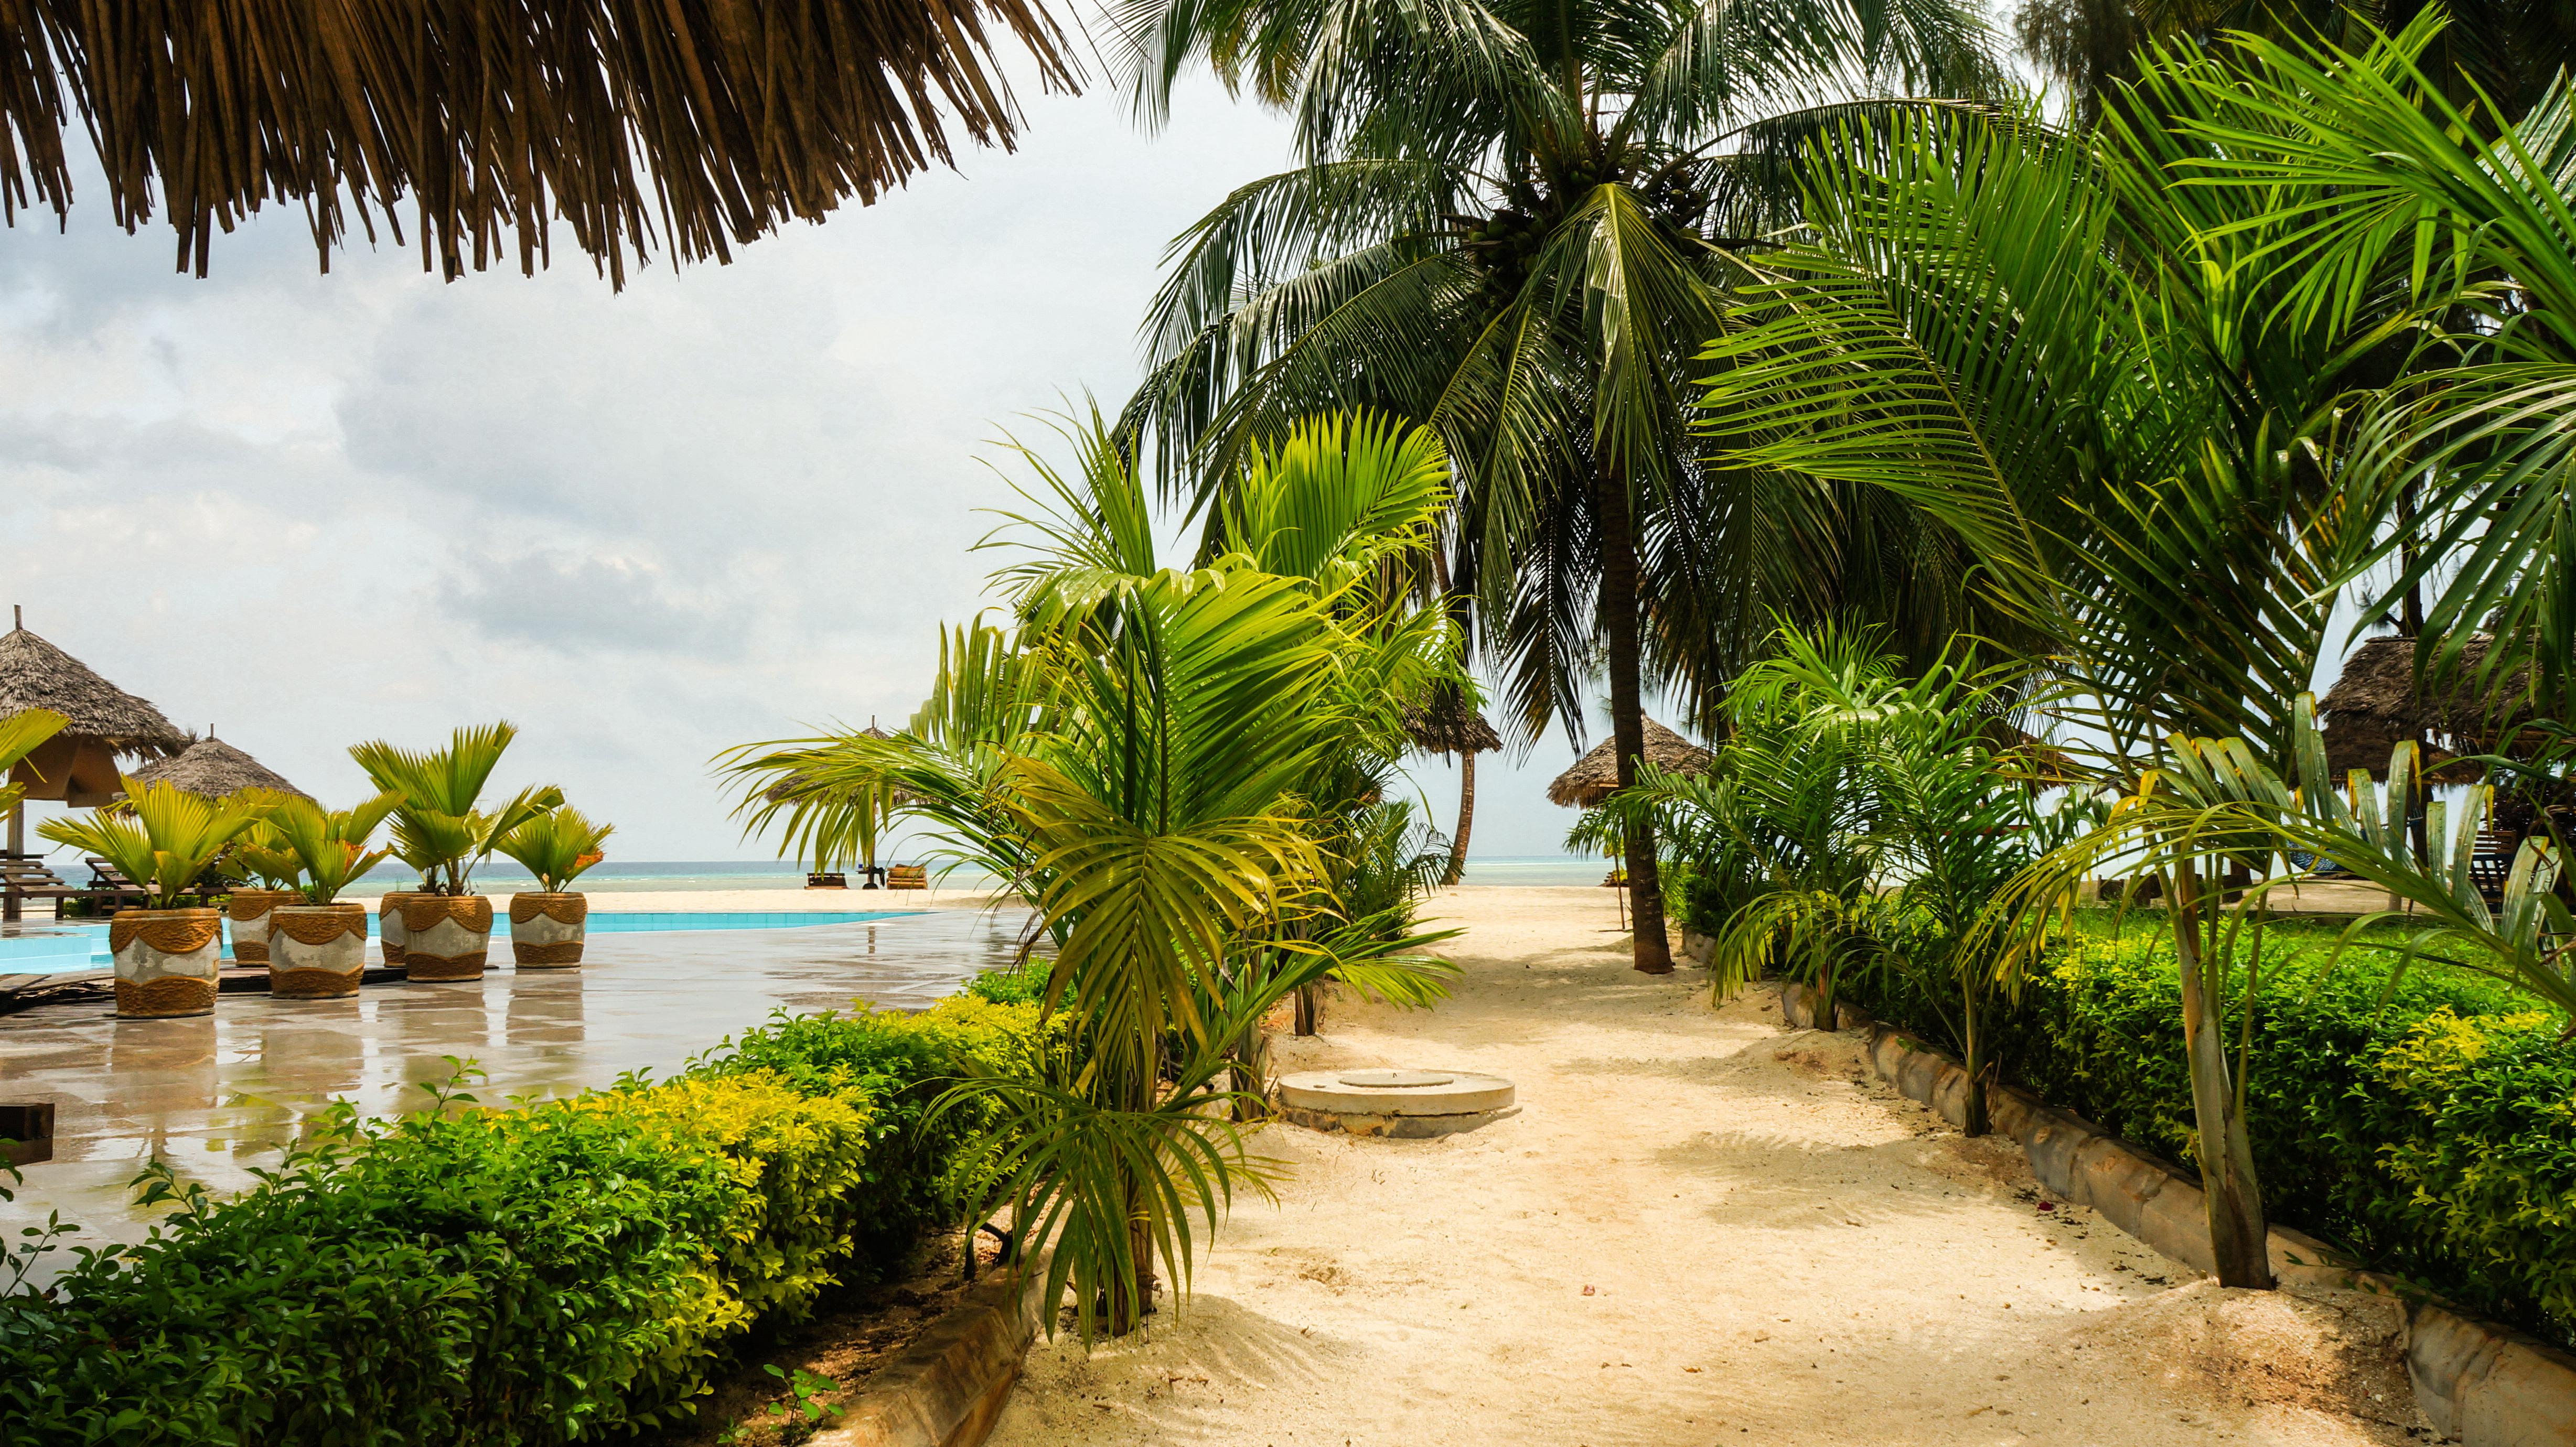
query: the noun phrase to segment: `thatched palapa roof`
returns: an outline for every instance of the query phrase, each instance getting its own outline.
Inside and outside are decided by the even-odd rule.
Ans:
[[[997,34],[1029,49],[1042,85],[1071,90],[1078,79],[1060,29],[1035,0],[444,0],[440,3],[99,5],[92,0],[28,0],[0,7],[0,133],[23,144],[0,144],[0,215],[30,202],[65,213],[73,174],[64,131],[93,138],[112,212],[131,232],[161,204],[177,235],[179,267],[206,274],[210,240],[271,202],[304,210],[325,264],[353,226],[373,242],[381,225],[399,245],[409,218],[425,263],[451,278],[514,258],[525,272],[548,260],[548,229],[556,219],[613,282],[657,240],[673,259],[715,259],[792,219],[815,221],[853,195],[864,205],[927,166],[953,162],[950,126],[975,143],[1010,145],[1020,117],[997,62]]]
[[[249,787],[308,797],[303,792],[238,748],[211,736],[191,744],[178,755],[143,766],[124,775],[130,790],[165,781],[187,793],[215,799]]]
[[[2460,755],[2520,751],[2529,746],[2518,734],[2531,717],[2525,695],[2528,670],[2515,670],[2489,690],[2478,687],[2477,672],[2493,640],[2481,634],[2462,643],[2457,685],[2425,696],[2417,691],[2414,664],[2416,639],[2396,635],[2367,640],[2347,661],[2334,687],[2318,703],[2329,766],[2338,777],[2358,768],[2384,779],[2393,746],[2406,739],[2428,739],[2422,758],[2430,781],[2445,783],[2473,782],[2482,770],[2476,765],[2457,761]]]
[[[1447,755],[1493,751],[1502,747],[1499,735],[1475,708],[1471,706],[1463,689],[1443,686],[1423,708],[1407,707],[1404,711],[1404,728],[1414,744],[1425,751]]]
[[[797,769],[789,772],[763,792],[763,797],[773,803],[790,803],[813,786],[813,774],[807,769]],[[855,737],[883,741],[895,736],[879,727],[872,721],[868,727],[856,732]],[[912,795],[898,789],[893,796],[894,802],[899,806],[911,803]]]
[[[1616,735],[1596,746],[1550,784],[1547,795],[1551,802],[1562,806],[1590,808],[1618,788]],[[1712,754],[1650,718],[1644,720],[1644,758],[1666,771],[1688,774],[1703,772],[1713,759]]]
[[[0,637],[0,717],[35,708],[51,709],[69,719],[62,736],[94,738],[118,754],[156,757],[176,753],[190,742],[152,703],[121,690],[54,645],[20,626]]]

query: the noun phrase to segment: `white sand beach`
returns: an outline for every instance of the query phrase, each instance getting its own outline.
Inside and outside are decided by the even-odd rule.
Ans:
[[[1343,1003],[1314,1041],[1281,1040],[1281,1069],[1395,1065],[1495,1071],[1518,1082],[1521,1113],[1469,1134],[1428,1141],[1363,1139],[1273,1127],[1258,1146],[1287,1165],[1276,1204],[1240,1202],[1178,1313],[1167,1303],[1143,1337],[1085,1350],[1069,1332],[1034,1349],[994,1447],[1106,1443],[1456,1447],[1701,1443],[1940,1444],[2400,1443],[2417,1420],[2394,1349],[2395,1307],[2382,1299],[2223,1291],[2063,1203],[2046,1210],[2015,1147],[1970,1139],[1864,1076],[1854,1037],[1785,1031],[1760,991],[1712,1012],[1692,972],[1655,980],[1631,972],[1608,894],[1596,889],[1449,890],[1430,908],[1469,931],[1449,951],[1468,971],[1456,998],[1427,1013]]]

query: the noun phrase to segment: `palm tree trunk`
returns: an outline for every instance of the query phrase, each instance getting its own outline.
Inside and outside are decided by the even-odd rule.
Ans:
[[[1443,878],[1444,885],[1457,885],[1462,879],[1474,814],[1476,753],[1472,748],[1461,752],[1461,799],[1448,868]]]
[[[1596,464],[1595,490],[1601,542],[1600,624],[1606,635],[1618,785],[1623,790],[1633,785],[1644,744],[1640,673],[1640,620],[1636,592],[1637,556],[1633,520],[1626,486],[1610,463],[1603,459]],[[1651,975],[1672,973],[1652,827],[1639,822],[1624,840],[1631,913],[1633,968]]]
[[[2216,1270],[2221,1286],[2268,1290],[2276,1285],[2268,1262],[2268,1234],[2250,1142],[2231,1082],[2224,1023],[2218,1005],[2226,967],[2225,956],[2204,957],[2200,940],[2198,884],[2195,867],[2187,861],[2174,869],[2171,912],[2177,948],[2190,1079],[2197,1127],[2206,1212]]]

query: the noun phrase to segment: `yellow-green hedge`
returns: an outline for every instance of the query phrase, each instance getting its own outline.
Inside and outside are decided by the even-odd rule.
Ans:
[[[182,1207],[145,1245],[101,1251],[67,1271],[54,1294],[0,1297],[0,1421],[14,1444],[526,1444],[597,1440],[687,1409],[733,1342],[757,1322],[801,1316],[830,1285],[900,1258],[922,1227],[955,1222],[982,1182],[989,1123],[955,1112],[924,1131],[922,1109],[951,1079],[1044,1050],[1037,1010],[964,999],[920,1015],[781,1017],[666,1084],[639,1083],[504,1111],[459,1102],[378,1123],[337,1107],[318,1138],[249,1194],[217,1202],[157,1170],[151,1178]]]

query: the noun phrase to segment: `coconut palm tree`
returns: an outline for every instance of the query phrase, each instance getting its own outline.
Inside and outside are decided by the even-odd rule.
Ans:
[[[1209,504],[1244,454],[1312,410],[1380,406],[1437,431],[1459,471],[1451,585],[1479,619],[1482,648],[1508,672],[1517,733],[1580,728],[1586,677],[1604,668],[1623,786],[1644,747],[1642,690],[1668,677],[1714,701],[1765,603],[1746,579],[1801,571],[1768,544],[1767,528],[1791,518],[1817,524],[1831,508],[1811,501],[1771,505],[1765,477],[1703,472],[1685,436],[1694,350],[1716,331],[1740,253],[1794,213],[1796,137],[1887,95],[1986,95],[1998,82],[1976,6],[1937,0],[1878,6],[1807,0],[1713,3],[1310,4],[1308,0],[1139,1],[1119,13],[1137,102],[1154,113],[1195,59],[1295,116],[1299,168],[1243,185],[1180,239],[1146,327],[1153,370],[1120,421],[1128,436],[1157,443],[1167,476]],[[1654,841],[1642,832],[1626,841],[1639,970],[1670,970]]]
[[[858,732],[750,746],[729,755],[755,829],[782,820],[791,840],[842,838],[835,815],[889,789],[950,855],[992,872],[1033,907],[1031,942],[1053,941],[1046,1002],[1066,1015],[1072,1051],[1023,1074],[974,1081],[962,1091],[998,1103],[1015,1137],[1004,1193],[1026,1241],[1054,1243],[1050,1301],[1072,1291],[1085,1332],[1128,1332],[1150,1306],[1157,1266],[1186,1281],[1197,1219],[1211,1229],[1234,1191],[1263,1182],[1231,1116],[1256,1106],[1245,1045],[1269,1005],[1329,975],[1385,996],[1420,1003],[1438,995],[1442,968],[1412,954],[1432,939],[1377,915],[1351,917],[1346,883],[1375,867],[1351,848],[1388,832],[1369,810],[1403,746],[1402,708],[1448,674],[1454,655],[1446,619],[1408,580],[1448,497],[1437,439],[1369,419],[1319,419],[1254,457],[1217,530],[1223,549],[1202,568],[1164,568],[1156,558],[1145,489],[1097,420],[1069,430],[1082,466],[1068,477],[1026,454],[1041,478],[1002,539],[1023,555],[994,575],[1019,624],[1013,631],[980,624],[950,636],[933,696],[891,739]]]

